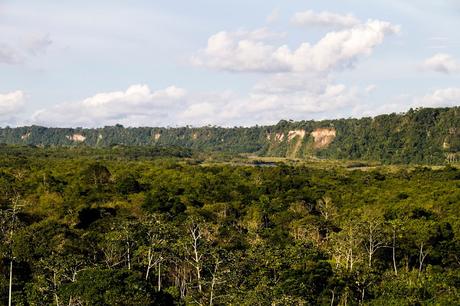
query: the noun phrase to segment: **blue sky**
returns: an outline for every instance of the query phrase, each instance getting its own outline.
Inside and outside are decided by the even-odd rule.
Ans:
[[[11,125],[79,126],[94,127],[120,123],[127,126],[240,125],[271,124],[283,119],[315,119],[370,116],[384,113],[405,111],[412,107],[449,106],[460,105],[460,3],[454,0],[380,1],[347,0],[305,1],[203,1],[45,1],[5,0],[0,3],[0,126]]]

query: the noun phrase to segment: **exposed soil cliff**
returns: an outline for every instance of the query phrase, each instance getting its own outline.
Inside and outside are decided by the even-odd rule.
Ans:
[[[336,130],[333,128],[318,128],[311,133],[314,139],[314,148],[319,149],[327,148],[334,140],[336,137]]]

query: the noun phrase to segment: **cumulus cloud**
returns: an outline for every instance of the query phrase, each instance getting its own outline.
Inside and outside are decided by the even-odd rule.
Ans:
[[[445,88],[443,89],[439,89],[432,92],[420,98],[416,98],[414,102],[414,106],[433,107],[441,107],[460,106],[460,88]]]
[[[309,11],[299,12],[294,15],[291,20],[292,23],[298,25],[318,26],[333,27],[341,27],[346,28],[355,26],[360,24],[360,20],[355,17],[351,14],[347,14],[343,15],[326,11],[320,12],[318,13],[311,10],[307,10]]]
[[[242,31],[232,32],[222,31],[211,36],[208,40],[207,47],[192,58],[192,63],[197,66],[202,66],[219,70],[224,70],[238,72],[273,72],[285,70],[288,68],[282,63],[275,61],[273,57],[274,48],[268,41],[282,38],[284,34],[270,32],[265,28],[252,31]]]
[[[249,98],[250,105],[249,110],[253,110],[262,117],[266,118],[270,118],[274,121],[281,119],[294,119],[299,120],[307,118],[317,117],[322,114],[329,113],[329,116],[335,116],[341,111],[352,106],[360,101],[358,88],[349,88],[343,84],[338,84],[321,79],[316,81],[312,78],[300,76],[286,75],[284,85],[291,81],[295,81],[287,86],[283,86],[282,77],[278,76],[272,80],[273,84],[277,84],[276,87],[271,87],[269,81],[262,84],[258,84]]]
[[[100,93],[80,101],[65,103],[39,111],[34,114],[30,123],[51,126],[65,127],[76,126],[95,127],[120,123],[129,126],[144,126],[191,125],[200,126],[210,124],[226,126],[241,125],[270,124],[275,123],[281,119],[299,119],[311,118],[327,112],[331,114],[351,106],[358,101],[358,90],[354,88],[348,88],[342,84],[335,84],[298,75],[295,83],[290,83],[295,77],[291,75],[278,75],[273,78],[257,84],[251,92],[245,95],[236,94],[230,91],[214,93],[191,93],[173,86],[162,90],[153,91],[146,85],[134,85],[123,91]],[[272,83],[277,83],[277,90],[273,89]]]
[[[278,88],[277,92],[267,86],[271,81],[267,81],[263,84],[258,84],[249,94],[242,96],[230,92],[223,94],[216,94],[205,97],[190,96],[184,111],[177,114],[176,122],[183,124],[203,125],[212,124],[227,126],[239,125],[250,126],[257,124],[273,124],[282,119],[290,119],[301,120],[311,118],[321,118],[334,116],[352,106],[360,100],[357,88],[348,88],[342,84],[329,84],[325,82],[311,86],[302,86],[302,81],[298,81],[297,85],[290,86],[290,91],[286,88]],[[315,81],[304,79],[303,84],[310,83]],[[286,76],[288,80],[293,76]]]
[[[439,53],[425,60],[421,67],[426,70],[438,72],[445,73],[447,74],[450,73],[460,72],[460,62],[455,59],[455,58],[448,54],[443,53]]]
[[[15,91],[10,93],[0,94],[0,124],[14,124],[17,122],[17,118],[18,112],[22,110],[25,102],[25,94],[21,91]]]
[[[287,63],[293,71],[306,71],[310,70],[319,71],[328,71],[340,68],[352,66],[359,56],[364,55],[370,55],[375,47],[382,43],[386,35],[399,32],[399,27],[393,25],[387,22],[375,20],[371,20],[366,23],[358,25],[350,29],[329,33],[314,45],[303,43],[296,51],[290,51],[288,47],[284,46],[280,48],[276,51],[276,58],[283,62]]]
[[[226,32],[220,32],[210,37],[206,48],[193,58],[193,64],[214,69],[236,72],[258,72],[269,73],[292,72],[326,72],[352,66],[359,56],[370,55],[375,47],[382,43],[386,35],[398,33],[400,28],[388,22],[376,20],[369,21],[344,30],[331,32],[327,34],[315,44],[304,42],[297,49],[292,50],[286,45],[276,47],[261,36],[256,37],[253,32],[240,33]]]
[[[163,124],[169,120],[170,113],[178,110],[180,101],[186,96],[186,90],[173,86],[169,87],[165,89],[152,92],[147,85],[134,85],[129,87],[126,91],[120,91],[100,93],[88,98],[75,102],[64,103],[50,108],[38,111],[33,115],[32,120],[34,123],[52,126],[98,126],[106,124],[127,123],[131,125],[155,124],[159,123]]]
[[[443,88],[434,90],[424,95],[416,96],[417,95],[402,94],[384,103],[380,103],[377,105],[357,104],[353,110],[353,116],[373,116],[395,112],[397,113],[404,112],[411,108],[430,107],[447,107],[460,106],[460,88],[451,87],[453,88]]]
[[[23,105],[24,104],[25,96],[23,92],[21,91],[15,91],[13,92],[4,94],[0,94],[0,116],[5,116],[13,114],[19,110]]]
[[[209,37],[206,47],[193,58],[193,64],[221,71],[263,73],[263,77],[246,96],[217,98],[218,103],[191,104],[187,117],[191,119],[191,114],[197,114],[197,120],[204,118],[198,110],[207,114],[220,123],[236,122],[247,125],[273,123],[281,119],[297,119],[334,117],[348,114],[359,105],[362,100],[375,90],[375,85],[364,88],[351,87],[335,82],[333,77],[335,71],[353,67],[357,60],[363,56],[369,56],[378,45],[382,44],[386,36],[400,32],[400,28],[388,22],[376,20],[369,20],[363,23],[350,15],[340,15],[329,13],[311,13],[298,15],[297,22],[302,16],[304,24],[308,22],[322,25],[339,26],[343,29],[330,32],[313,44],[305,42],[293,50],[287,45],[274,43],[283,38],[275,35],[253,35],[261,31],[249,32],[240,31],[236,32],[223,31]],[[272,33],[265,30],[261,33]],[[217,109],[214,115],[209,115]]]

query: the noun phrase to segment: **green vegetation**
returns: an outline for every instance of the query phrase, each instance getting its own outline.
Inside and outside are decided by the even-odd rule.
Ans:
[[[286,162],[280,159],[238,157],[230,160],[224,155],[207,155],[176,147],[130,147],[92,148],[79,146],[67,148],[52,147],[48,148],[0,146],[0,236],[1,242],[0,304],[7,305],[11,264],[13,305],[368,305],[460,305],[460,217],[460,170],[454,167],[381,166],[364,162],[339,163],[318,161]],[[114,131],[130,133],[136,130],[114,127]],[[412,143],[416,148],[427,148],[426,144]],[[439,110],[441,116],[457,110]],[[335,125],[340,134],[342,128],[336,120]]]
[[[206,152],[247,153],[263,156],[298,158],[314,157],[340,159],[352,159],[404,164],[414,163],[423,164],[443,164],[447,162],[455,162],[460,160],[460,107],[451,108],[428,108],[411,110],[404,114],[381,115],[374,118],[329,120],[321,121],[282,121],[273,126],[259,126],[248,128],[237,127],[233,128],[208,127],[196,128],[187,127],[179,128],[125,128],[120,125],[95,129],[68,129],[48,128],[36,126],[0,129],[0,143],[20,145],[49,146],[73,146],[110,147],[115,145],[136,146],[178,146]]]

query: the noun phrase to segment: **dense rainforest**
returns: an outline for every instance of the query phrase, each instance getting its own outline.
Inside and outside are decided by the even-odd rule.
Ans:
[[[178,146],[203,151],[216,151],[232,153],[246,153],[262,156],[273,156],[295,158],[314,157],[340,159],[355,159],[404,164],[412,163],[427,164],[441,164],[460,160],[460,107],[451,108],[424,108],[413,110],[400,114],[381,115],[374,118],[328,120],[320,121],[280,121],[277,125],[265,126],[224,128],[210,126],[198,128],[189,127],[173,128],[153,128],[149,127],[125,128],[120,125],[93,129],[79,128],[48,128],[36,126],[0,129],[0,143],[22,145],[49,146],[72,146],[109,147],[115,145],[138,146]]]
[[[1,304],[7,305],[10,287],[13,305],[438,305],[460,305],[460,169],[450,165],[433,167],[397,166],[356,167],[321,161],[271,163],[241,159],[215,162],[218,158],[194,154],[189,148],[171,147],[123,147],[93,148],[81,146],[63,148],[2,145],[0,149],[0,293]],[[392,140],[395,122],[431,115],[426,128],[402,129],[399,133],[408,137],[404,142],[422,150],[420,154],[435,154],[432,137],[419,144],[417,139],[430,131],[436,139],[452,125],[457,109],[437,109],[371,119],[332,121],[342,144],[353,142],[340,132],[353,126],[349,136],[352,140],[361,133],[378,134],[380,142],[389,149],[396,140]],[[90,139],[99,133],[113,132],[112,137],[134,142],[133,134],[145,132],[145,139],[151,139],[151,130],[115,127],[98,130],[81,130]],[[62,136],[76,131],[33,127],[30,142],[46,144],[58,143]],[[270,128],[228,130],[204,127],[201,132],[248,133],[245,141]],[[299,129],[310,123],[284,123],[272,129]],[[3,129],[2,140],[24,131],[19,129]],[[365,130],[360,124],[382,124],[382,129]],[[162,130],[173,134],[195,130]],[[417,153],[411,157],[423,161],[425,156]],[[365,145],[359,143],[356,153]],[[451,138],[449,144],[459,140]]]

